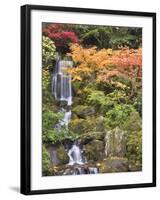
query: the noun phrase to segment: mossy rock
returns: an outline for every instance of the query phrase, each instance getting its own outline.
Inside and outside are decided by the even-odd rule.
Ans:
[[[86,124],[84,119],[77,118],[73,118],[75,119],[72,119],[68,125],[70,131],[71,131],[77,134],[81,134],[85,132],[86,125],[84,124]]]
[[[99,140],[92,140],[92,141],[85,145],[84,146],[84,155],[89,163],[90,160],[91,161],[95,161],[102,160],[104,156],[104,142]]]
[[[72,113],[72,119],[79,119],[79,118],[76,114]]]
[[[98,162],[97,165],[99,169],[99,172],[102,173],[120,172],[128,172],[129,170],[129,164],[127,158],[123,158],[113,157],[112,158],[108,158],[103,160],[102,162]]]
[[[105,130],[104,121],[104,117],[102,116],[98,116],[100,117],[96,117],[93,121],[94,124],[93,124],[95,127],[95,131],[97,131],[104,132]]]
[[[85,118],[87,119],[78,118],[74,116],[74,119],[73,117],[69,124],[69,128],[72,132],[76,133],[81,134],[87,133],[92,131],[93,132],[104,132],[105,128],[104,129],[104,124],[103,117],[100,117],[102,116],[95,118],[97,117],[92,116]]]
[[[92,116],[95,115],[95,111],[94,107],[90,106],[79,105],[77,106],[76,107],[72,109],[73,114],[74,113],[79,117],[84,119],[88,117],[88,116]]]
[[[117,127],[114,129],[106,132],[106,133],[104,141],[105,141],[105,153],[106,157],[125,157],[126,153],[126,140],[125,131],[122,130],[118,127]]]
[[[85,145],[93,140],[99,140],[103,141],[104,140],[105,132],[91,131],[92,132],[88,132],[83,134],[79,136],[79,140],[81,144]]]
[[[130,162],[129,165],[129,171],[133,172],[138,171],[142,171],[142,163]]]
[[[66,151],[65,150],[64,146],[62,145],[61,145],[57,148],[56,155],[57,153],[57,158],[59,162],[59,164],[65,164],[69,163],[69,157]]]
[[[90,131],[94,129],[94,125],[95,125],[93,121],[93,120],[94,119],[89,117],[85,119],[79,118],[75,118],[71,120],[68,127],[70,128],[68,129],[75,133],[79,134],[83,134]]]
[[[74,96],[73,101],[72,107],[76,107],[76,106],[81,104],[82,102],[82,98],[80,97],[75,97]]]

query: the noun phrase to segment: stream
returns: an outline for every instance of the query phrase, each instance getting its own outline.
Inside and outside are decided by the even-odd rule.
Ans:
[[[64,115],[63,119],[59,121],[55,128],[59,130],[63,127],[66,126],[67,128],[69,121],[70,123],[72,112],[71,114],[72,96],[72,88],[71,75],[67,74],[66,69],[74,67],[73,66],[73,62],[64,60],[57,59],[55,68],[54,69],[52,80],[52,93],[56,101],[59,102],[60,107],[59,110],[64,113]],[[75,140],[71,146],[71,147],[66,150],[69,157],[69,162],[67,165],[72,168],[72,175],[81,174],[94,174],[98,173],[98,169],[97,167],[89,166],[86,159],[83,155],[83,147],[79,142],[78,140]],[[52,157],[52,161],[53,160],[57,158]]]

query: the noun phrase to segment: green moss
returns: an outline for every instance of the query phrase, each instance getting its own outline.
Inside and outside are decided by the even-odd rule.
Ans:
[[[69,158],[67,152],[65,150],[64,146],[63,145],[59,146],[59,148],[57,150],[57,159],[59,160],[60,164],[67,164],[69,162]]]
[[[98,140],[92,140],[92,141],[85,145],[84,146],[84,154],[87,159],[87,161],[95,161],[102,160],[104,156],[104,143],[102,141]]]
[[[91,116],[89,117],[87,117],[84,119],[76,117],[75,117],[70,121],[69,126],[69,130],[77,134],[82,134],[87,133],[92,131],[95,132],[104,132],[104,118],[101,116],[97,117]]]
[[[85,130],[85,124],[84,126],[85,120],[84,119],[74,118],[76,119],[72,119],[69,124],[68,127],[69,125],[69,130],[74,132],[78,134],[80,134],[84,132]]]
[[[84,134],[82,134],[79,136],[79,140],[81,144],[86,144],[93,140],[99,140],[103,141],[105,134],[105,132],[102,132],[98,131],[100,132],[96,131],[98,132],[90,131],[92,132],[88,132]]]
[[[116,128],[106,132],[105,139],[105,155],[108,157],[114,156],[119,157],[125,157],[126,155],[126,140],[125,131],[122,130],[118,127],[116,127]]]
[[[95,111],[94,107],[90,106],[80,105],[77,106],[72,109],[72,112],[78,116],[78,117],[86,119],[84,118],[87,118],[88,116],[92,116],[95,115]]]
[[[135,112],[136,112],[135,108],[131,105],[123,104],[116,104],[115,106],[106,113],[105,121],[106,127],[113,128],[118,127],[116,126],[122,127],[123,127],[123,126],[127,121],[130,115],[131,115]]]
[[[125,172],[129,171],[129,164],[127,158],[123,158],[113,157],[112,158],[108,158],[103,160],[103,161],[97,163],[97,164],[99,168],[99,172],[102,173],[120,172]]]

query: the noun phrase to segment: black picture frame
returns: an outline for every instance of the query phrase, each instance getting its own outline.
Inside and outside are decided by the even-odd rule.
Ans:
[[[88,191],[99,190],[124,189],[130,188],[151,187],[156,187],[156,13],[144,12],[127,11],[113,10],[93,9],[87,8],[59,7],[55,6],[33,5],[25,5],[21,7],[21,184],[21,193],[26,195],[41,194],[57,193],[74,192]],[[102,14],[117,15],[130,16],[134,16],[151,17],[153,21],[152,33],[153,35],[152,41],[153,55],[153,64],[152,62],[153,72],[152,76],[153,78],[153,90],[152,97],[153,103],[152,108],[153,130],[152,135],[153,141],[152,145],[153,149],[152,172],[152,182],[148,183],[117,185],[100,186],[90,187],[66,188],[43,190],[31,190],[31,116],[31,69],[31,11],[34,10],[57,11],[72,12]]]

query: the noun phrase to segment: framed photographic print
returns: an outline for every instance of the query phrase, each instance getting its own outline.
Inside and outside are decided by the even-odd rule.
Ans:
[[[23,5],[21,9],[21,194],[35,194],[99,190],[146,187],[156,186],[156,13],[123,11],[82,8],[60,7],[33,5]]]

